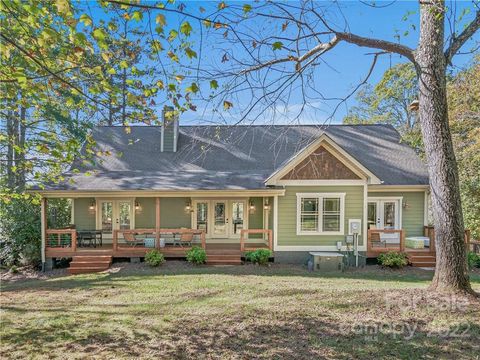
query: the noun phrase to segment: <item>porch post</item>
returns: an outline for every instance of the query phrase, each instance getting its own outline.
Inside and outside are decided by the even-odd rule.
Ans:
[[[155,226],[155,245],[158,250],[160,247],[160,198],[158,197],[155,198],[156,202],[156,207]]]
[[[46,242],[47,220],[47,200],[44,196],[41,199],[41,252],[42,270],[45,271],[45,265],[46,259],[45,252]]]

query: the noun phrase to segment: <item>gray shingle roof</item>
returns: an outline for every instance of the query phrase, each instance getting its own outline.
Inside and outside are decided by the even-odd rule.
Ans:
[[[265,189],[264,181],[286,161],[324,133],[373,173],[386,185],[420,185],[429,184],[425,166],[410,147],[400,142],[400,136],[394,128],[388,125],[331,125],[324,127],[302,125],[282,126],[256,125],[258,126],[181,126],[178,144],[178,151],[174,153],[160,152],[160,127],[135,126],[131,127],[131,132],[127,134],[122,127],[98,127],[94,129],[93,136],[97,143],[98,150],[109,151],[112,155],[93,158],[94,164],[74,164],[73,168],[80,169],[79,173],[72,172],[65,174],[67,181],[48,186],[47,190],[191,190],[236,189]],[[84,174],[89,171],[96,171],[91,177]]]

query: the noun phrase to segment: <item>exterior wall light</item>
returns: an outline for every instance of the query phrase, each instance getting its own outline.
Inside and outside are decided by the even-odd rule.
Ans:
[[[93,199],[90,203],[89,208],[90,211],[95,211],[95,202]]]
[[[270,207],[268,198],[266,199],[265,200],[264,205],[263,209],[264,207],[264,210],[270,210]]]
[[[191,200],[189,200],[186,202],[185,211],[187,212],[191,212],[192,210]]]
[[[140,210],[140,205],[138,201],[135,201],[135,210],[138,210],[136,211]]]

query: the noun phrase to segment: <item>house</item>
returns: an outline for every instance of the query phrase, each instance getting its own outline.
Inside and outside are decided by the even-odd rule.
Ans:
[[[96,127],[92,132],[97,144],[96,154],[91,162],[78,162],[62,181],[38,191],[43,197],[42,258],[49,265],[51,258],[80,256],[141,257],[152,248],[158,248],[167,257],[182,257],[189,248],[196,245],[206,248],[209,261],[213,263],[239,261],[243,251],[262,247],[271,248],[275,262],[291,262],[304,263],[312,251],[352,251],[352,224],[361,225],[357,239],[359,253],[370,257],[387,250],[405,250],[407,242],[416,251],[427,251],[428,242],[404,239],[423,235],[427,219],[428,177],[425,165],[410,147],[402,143],[396,130],[390,125],[332,125],[180,126],[176,118],[159,126],[131,126],[129,133],[122,127]],[[72,198],[72,228],[56,229],[46,228],[46,210],[49,198]]]

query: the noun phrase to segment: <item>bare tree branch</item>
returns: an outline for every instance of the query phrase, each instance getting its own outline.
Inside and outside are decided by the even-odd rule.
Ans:
[[[388,41],[373,38],[369,38],[360,36],[350,33],[340,32],[336,32],[336,36],[341,40],[354,44],[361,47],[375,48],[381,50],[392,53],[396,53],[406,57],[411,61],[415,63],[414,56],[414,50],[406,46]]]
[[[450,64],[451,60],[453,57],[465,43],[469,39],[473,36],[476,31],[480,28],[480,10],[477,10],[475,18],[464,30],[458,37],[452,36],[449,47],[445,52],[445,56],[447,64]]]

